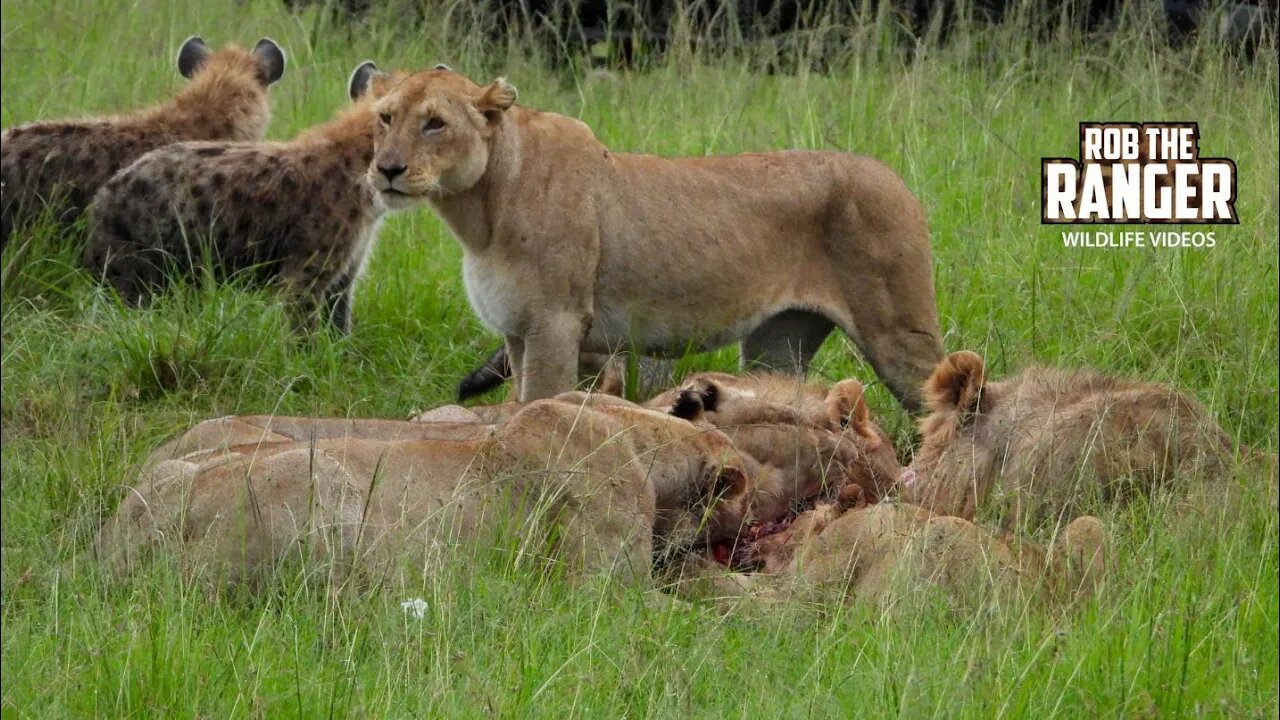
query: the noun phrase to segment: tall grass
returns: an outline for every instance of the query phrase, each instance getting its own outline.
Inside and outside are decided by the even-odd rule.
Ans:
[[[1069,611],[1024,604],[958,609],[932,597],[889,611],[863,604],[735,610],[675,604],[636,588],[574,588],[488,561],[427,568],[406,586],[329,591],[300,584],[256,599],[212,595],[163,564],[119,584],[97,572],[89,541],[145,454],[163,437],[205,416],[252,412],[393,417],[451,400],[455,381],[497,343],[470,314],[459,278],[459,250],[441,223],[426,211],[391,218],[356,298],[351,336],[299,339],[272,294],[206,286],[176,289],[145,311],[128,311],[78,269],[74,236],[41,225],[13,238],[3,257],[0,609],[3,619],[0,711],[7,717],[327,717],[620,716],[883,717],[1270,716],[1277,715],[1278,524],[1262,478],[1241,477],[1237,501],[1128,508],[1104,518],[1118,538],[1113,567],[1099,596]],[[222,3],[2,0],[1,118],[5,127],[35,119],[114,112],[161,98],[180,83],[170,59],[181,38],[198,32],[213,44],[271,36],[290,51],[287,74],[274,91],[273,138],[287,138],[344,106],[346,73],[367,57],[390,69],[447,63],[479,80],[502,73],[520,88],[521,103],[580,117],[614,150],[696,155],[793,147],[845,149],[878,157],[897,169],[929,209],[939,303],[948,348],[980,350],[996,375],[1033,363],[1090,366],[1178,385],[1206,404],[1235,438],[1274,453],[1278,443],[1278,78],[1274,48],[1246,64],[1206,42],[1171,51],[1137,11],[1113,35],[1033,37],[1020,27],[961,26],[945,45],[907,42],[893,15],[866,4],[850,22],[778,45],[752,41],[720,48],[677,41],[665,54],[644,56],[638,71],[598,72],[557,44],[518,34],[496,45],[462,3],[431,6],[417,26],[383,10],[345,26],[315,6],[294,17],[270,0]],[[1057,228],[1039,225],[1039,157],[1075,154],[1078,121],[1196,120],[1205,154],[1234,158],[1239,168],[1239,226],[1218,226],[1213,249],[1066,249]],[[833,335],[817,358],[816,375],[874,380],[847,340]],[[871,402],[909,454],[911,421],[875,386]],[[733,369],[732,349],[684,360],[682,368]],[[430,604],[420,621],[399,608],[411,596]]]

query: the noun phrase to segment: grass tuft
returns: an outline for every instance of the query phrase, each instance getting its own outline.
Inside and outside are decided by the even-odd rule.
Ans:
[[[828,604],[731,610],[674,603],[635,588],[574,587],[536,563],[514,564],[515,546],[402,569],[398,582],[351,583],[334,592],[309,577],[287,578],[270,593],[249,597],[193,584],[172,563],[158,562],[122,583],[105,578],[91,549],[94,535],[157,442],[200,419],[237,412],[395,418],[452,400],[457,380],[499,342],[470,313],[460,278],[460,251],[443,225],[426,210],[389,219],[355,301],[351,336],[297,336],[279,299],[267,292],[205,282],[173,288],[142,310],[127,309],[79,268],[79,235],[40,221],[14,235],[0,257],[0,621],[0,711],[6,716],[424,717],[525,716],[992,717],[1277,716],[1280,567],[1274,484],[1258,466],[1188,502],[1138,503],[1103,517],[1117,538],[1113,567],[1097,597],[1065,610],[999,598],[961,609],[925,592],[896,608]],[[162,0],[119,9],[87,0],[5,2],[0,3],[4,128],[38,119],[117,112],[165,97],[180,85],[171,57],[181,39],[197,32],[213,44],[272,36],[289,51],[289,69],[274,89],[271,139],[287,138],[342,109],[349,70],[369,57],[385,68],[449,65],[482,81],[501,73],[520,88],[521,103],[579,117],[614,150],[696,155],[783,148],[841,149],[876,156],[897,169],[926,205],[933,234],[937,293],[946,347],[982,352],[994,378],[1033,363],[1090,367],[1174,384],[1206,404],[1233,437],[1266,453],[1278,450],[1280,279],[1277,260],[1280,102],[1274,38],[1251,63],[1204,37],[1170,50],[1143,3],[1132,3],[1117,30],[1088,37],[1042,26],[1029,14],[997,27],[960,23],[940,45],[937,32],[915,39],[882,3],[849,3],[845,18],[788,38],[696,42],[679,22],[666,53],[643,47],[632,70],[600,71],[564,37],[527,28],[499,42],[473,3],[430,4],[407,15],[401,2],[348,22],[317,2],[292,16],[275,0],[196,4]],[[1237,161],[1240,225],[1215,227],[1212,249],[1070,249],[1039,218],[1039,158],[1075,154],[1080,120],[1198,121],[1203,153]],[[816,358],[815,376],[864,380],[872,408],[907,455],[913,427],[844,337],[832,336]],[[733,370],[738,353],[729,349],[677,361],[678,371]],[[421,620],[400,609],[412,597],[429,604]]]

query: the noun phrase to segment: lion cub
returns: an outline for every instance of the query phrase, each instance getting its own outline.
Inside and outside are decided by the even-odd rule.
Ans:
[[[329,123],[306,130],[289,143],[181,143],[151,152],[112,178],[96,195],[91,213],[91,238],[85,253],[86,266],[113,286],[128,304],[141,304],[173,274],[191,274],[207,259],[221,276],[240,272],[253,283],[277,282],[295,301],[298,324],[313,327],[321,312],[342,332],[350,331],[350,303],[356,280],[364,270],[385,207],[365,180],[377,124],[372,104],[398,81],[398,76],[381,73],[371,61],[357,66],[349,81],[349,95],[356,103]]]
[[[151,150],[179,141],[214,140],[255,141],[263,136],[270,117],[267,88],[281,78],[285,68],[285,53],[270,39],[262,38],[251,52],[230,45],[214,52],[198,36],[185,40],[176,58],[179,72],[191,82],[166,103],[121,116],[33,123],[6,130],[0,138],[0,179],[3,189],[0,205],[0,246],[4,245],[14,227],[36,216],[47,203],[58,201],[58,221],[68,224],[76,219],[100,187],[119,170]]]
[[[1034,367],[1004,381],[987,381],[981,357],[964,350],[948,356],[937,367],[923,389],[932,412],[919,423],[923,441],[911,470],[903,475],[902,498],[937,512],[972,519],[979,508],[993,500],[1007,513],[1007,522],[1023,518],[1036,522],[1056,517],[1073,517],[1091,499],[1114,501],[1169,485],[1176,478],[1215,478],[1228,468],[1232,451],[1230,439],[1199,404],[1169,387],[1086,372]]]

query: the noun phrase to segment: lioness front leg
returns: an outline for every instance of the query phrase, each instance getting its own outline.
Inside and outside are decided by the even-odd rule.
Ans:
[[[559,313],[538,323],[522,337],[524,347],[523,357],[517,366],[517,357],[513,354],[511,358],[513,368],[520,368],[515,374],[519,389],[519,400],[524,402],[553,397],[560,393],[573,389],[577,376],[580,348],[589,320],[582,315],[571,313]]]

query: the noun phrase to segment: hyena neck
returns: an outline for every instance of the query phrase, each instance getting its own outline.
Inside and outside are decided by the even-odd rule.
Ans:
[[[324,153],[336,163],[343,175],[352,178],[364,177],[373,159],[376,122],[371,104],[362,103],[343,112],[330,122],[308,130],[299,135],[293,144],[312,152]]]
[[[226,141],[253,141],[262,139],[271,116],[266,91],[247,73],[227,71],[200,77],[194,80],[168,103],[140,113],[142,121],[165,128],[174,136],[189,140]]]

